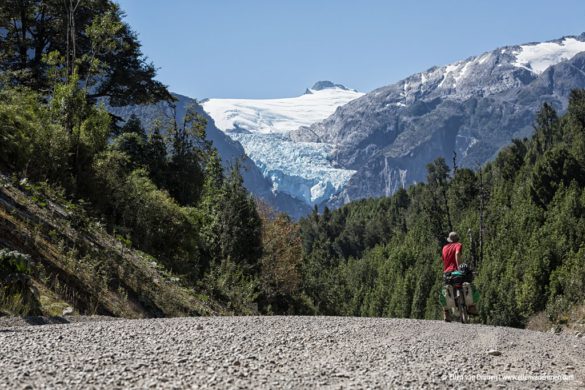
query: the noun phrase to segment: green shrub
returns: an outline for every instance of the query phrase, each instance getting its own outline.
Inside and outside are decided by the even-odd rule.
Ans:
[[[38,300],[38,295],[32,284],[30,276],[32,272],[30,257],[19,252],[5,249],[0,249],[0,310],[12,315],[36,315],[40,313],[40,304]]]

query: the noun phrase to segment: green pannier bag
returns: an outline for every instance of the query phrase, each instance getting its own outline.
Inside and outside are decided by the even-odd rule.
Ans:
[[[470,283],[464,283],[463,291],[466,303],[469,306],[477,306],[480,299],[480,292],[474,284]],[[443,286],[440,291],[439,296],[439,301],[440,305],[444,308],[449,308],[448,301],[448,297],[447,286]]]

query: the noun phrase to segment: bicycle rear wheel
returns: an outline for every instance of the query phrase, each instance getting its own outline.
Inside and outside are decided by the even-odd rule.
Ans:
[[[461,323],[468,323],[469,321],[469,316],[467,311],[467,307],[465,303],[463,294],[460,293],[462,292],[459,292],[457,304],[458,304],[458,308],[460,316],[460,319]]]

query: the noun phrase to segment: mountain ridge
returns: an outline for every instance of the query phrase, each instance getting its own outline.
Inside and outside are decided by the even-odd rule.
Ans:
[[[493,158],[499,149],[515,138],[522,138],[532,134],[532,122],[536,112],[544,102],[549,102],[558,110],[565,110],[570,89],[585,87],[583,56],[585,49],[585,35],[569,36],[547,42],[506,46],[457,62],[414,74],[393,84],[376,89],[346,104],[325,120],[289,133],[295,142],[325,142],[337,146],[336,162],[339,166],[356,171],[343,190],[323,204],[335,207],[356,199],[391,194],[399,188],[425,180],[425,165],[440,156],[451,162],[454,152],[458,155],[458,165],[474,168]],[[542,70],[537,56],[527,57],[534,62],[518,62],[518,55],[525,50],[543,53],[543,58],[556,63]]]
[[[337,84],[327,80],[322,80],[324,81],[317,81],[311,88],[307,88],[305,92],[305,94],[309,94],[313,93],[312,90],[317,91],[324,90],[322,89],[327,89],[338,88],[344,90],[357,92],[358,91],[354,89],[350,89],[345,86],[341,84]]]

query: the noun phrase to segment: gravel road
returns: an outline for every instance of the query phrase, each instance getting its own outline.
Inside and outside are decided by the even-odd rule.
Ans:
[[[300,388],[315,387],[338,388],[374,388],[383,387],[440,388],[452,386],[456,388],[502,387],[510,388],[579,388],[585,385],[585,339],[572,335],[543,333],[507,328],[416,320],[330,317],[207,317],[146,320],[127,320],[0,328],[0,388],[208,388]],[[516,376],[505,381],[504,375]]]

